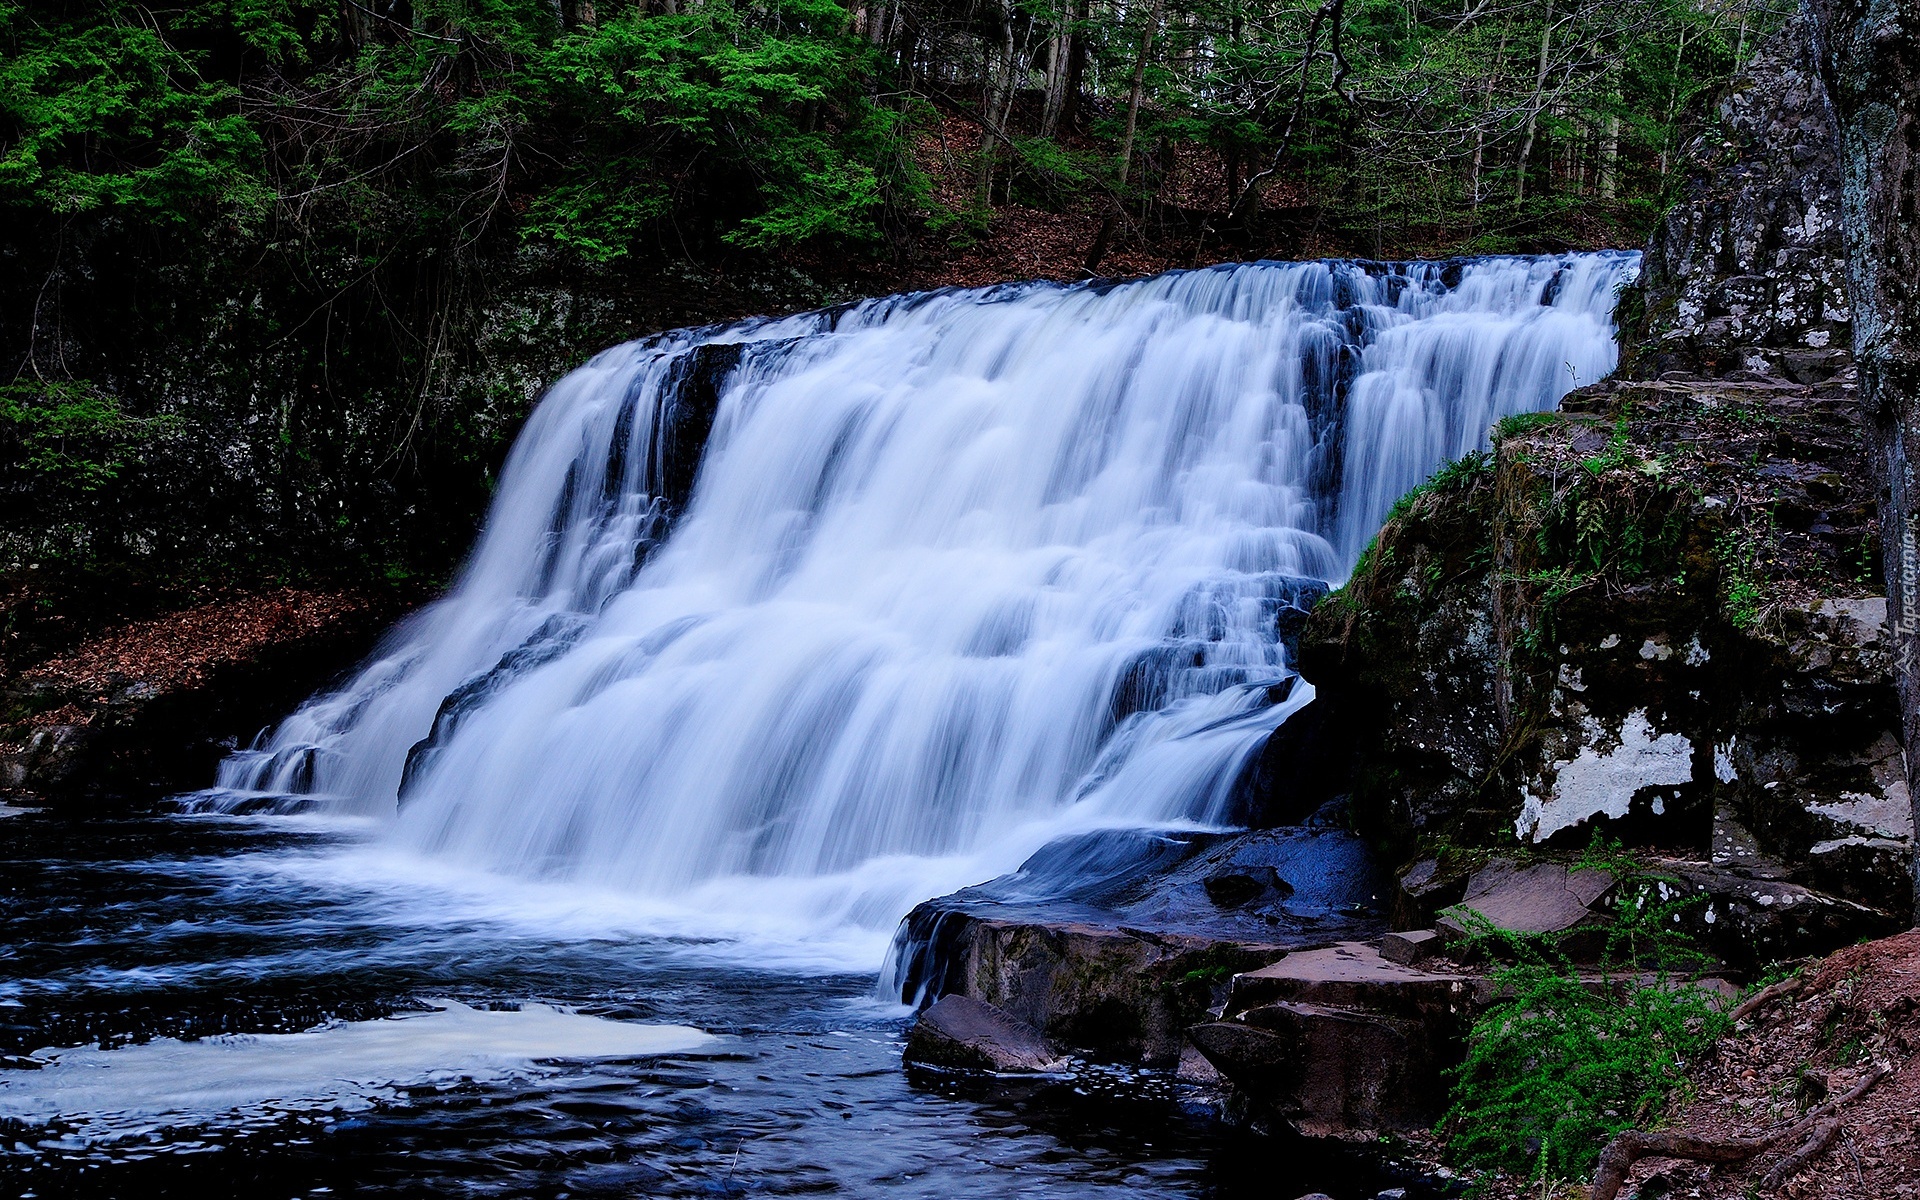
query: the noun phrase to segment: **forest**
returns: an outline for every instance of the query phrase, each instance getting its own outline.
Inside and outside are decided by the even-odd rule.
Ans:
[[[1489,0],[1429,6],[1366,0],[930,0],[596,3],[586,0],[194,0],[13,0],[0,6],[0,330],[0,497],[4,575],[93,597],[101,577],[130,595],[151,579],[330,574],[356,580],[443,578],[470,535],[507,442],[543,386],[590,351],[652,329],[810,306],[899,287],[1132,273],[1246,257],[1437,255],[1637,244],[1660,206],[1695,98],[1727,75],[1781,14],[1780,0]]]

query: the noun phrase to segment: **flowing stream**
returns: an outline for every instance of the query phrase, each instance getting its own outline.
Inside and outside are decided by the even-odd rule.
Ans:
[[[324,1189],[341,1131],[414,1120],[422,1157],[384,1160],[373,1143],[351,1142],[398,1192],[425,1178],[457,1191],[593,1195],[592,1175],[629,1195],[751,1189],[1013,1194],[1040,1177],[1058,1194],[1126,1187],[1225,1193],[1222,1134],[1165,1132],[1176,1100],[1137,1079],[1015,1099],[908,1088],[895,1065],[901,1009],[872,999],[872,980],[896,925],[914,903],[1009,871],[1055,840],[1101,830],[1229,827],[1241,814],[1243,768],[1313,689],[1293,683],[1282,631],[1350,568],[1394,500],[1447,460],[1482,447],[1500,417],[1543,409],[1614,368],[1611,309],[1638,256],[1607,253],[1440,264],[1248,264],[1103,286],[1023,285],[894,297],[802,316],[664,335],[608,350],[554,386],[519,436],[473,558],[448,596],[399,626],[358,673],[224,765],[218,785],[143,832],[62,833],[13,817],[17,874],[0,1010],[15,1071],[0,1071],[0,1133],[24,1129],[8,1162],[51,1196],[106,1178],[161,1194],[183,1178],[140,1163],[239,1146],[275,1186]],[[579,1127],[565,1154],[538,1131]],[[1140,1151],[1139,1128],[1162,1130],[1162,1151]]]

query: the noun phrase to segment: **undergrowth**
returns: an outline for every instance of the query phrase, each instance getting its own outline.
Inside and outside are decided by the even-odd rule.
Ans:
[[[1754,530],[1742,527],[1727,530],[1716,539],[1715,552],[1720,565],[1723,608],[1728,621],[1736,628],[1747,629],[1756,624],[1765,601],[1765,593],[1759,573],[1758,560],[1761,538]]]
[[[1570,934],[1520,934],[1495,928],[1471,910],[1453,910],[1467,926],[1469,947],[1502,963],[1491,975],[1499,998],[1473,1023],[1466,1060],[1453,1071],[1452,1104],[1440,1127],[1458,1160],[1546,1179],[1577,1177],[1590,1171],[1607,1140],[1628,1127],[1641,1127],[1663,1110],[1669,1095],[1684,1083],[1684,1070],[1729,1027],[1714,995],[1693,985],[1708,960],[1676,927],[1679,912],[1698,900],[1640,865],[1616,846],[1598,839],[1574,869],[1608,871],[1616,881],[1614,915],[1595,966],[1580,968],[1567,945]]]

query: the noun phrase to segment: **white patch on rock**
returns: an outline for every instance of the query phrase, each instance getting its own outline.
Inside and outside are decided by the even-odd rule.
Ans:
[[[1644,642],[1638,653],[1643,660],[1654,661],[1664,661],[1672,656],[1673,652],[1672,648],[1663,641],[1648,637]]]
[[[1890,839],[1855,836],[1824,841],[1817,843],[1811,847],[1810,853],[1815,856],[1825,855],[1844,849],[1855,847],[1865,847],[1885,850],[1904,855],[1910,848],[1910,842]]]
[[[1804,340],[1806,345],[1812,348],[1824,348],[1829,344],[1830,334],[1828,330],[1822,329],[1808,331]]]
[[[1886,636],[1888,621],[1887,601],[1885,597],[1856,598],[1824,600],[1814,607],[1815,614],[1833,621],[1836,626],[1834,632],[1848,645],[1865,646],[1875,644]]]
[[[1675,733],[1655,735],[1645,709],[1631,712],[1622,722],[1612,749],[1598,749],[1604,730],[1592,718],[1583,722],[1586,743],[1572,760],[1555,763],[1550,770],[1555,778],[1543,797],[1528,790],[1516,826],[1518,838],[1539,842],[1601,814],[1617,819],[1627,814],[1634,793],[1645,787],[1691,783],[1693,746],[1685,736]]]
[[[1914,834],[1913,814],[1903,786],[1898,798],[1890,793],[1878,795],[1860,792],[1844,792],[1838,801],[1808,804],[1810,811],[1880,837],[1910,842]]]
[[[1710,661],[1710,654],[1701,642],[1697,633],[1690,640],[1686,647],[1683,662],[1688,666],[1700,666]]]
[[[1730,757],[1733,744],[1731,740],[1722,746],[1716,746],[1714,752],[1714,770],[1716,779],[1723,784],[1732,784],[1738,779]]]
[[[1618,647],[1621,643],[1621,637],[1617,634],[1608,634],[1599,644],[1599,648],[1604,650]]]

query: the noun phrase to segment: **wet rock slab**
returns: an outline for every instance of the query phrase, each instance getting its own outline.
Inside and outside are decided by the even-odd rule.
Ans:
[[[1035,1029],[993,1006],[964,995],[950,995],[941,999],[920,1015],[909,1035],[904,1058],[908,1063],[951,1069],[976,1070],[1003,1073],[1039,1073],[1059,1070],[1066,1065],[1066,1057]]]
[[[1546,862],[1523,866],[1509,859],[1495,859],[1470,878],[1460,904],[1439,918],[1438,929],[1443,938],[1465,937],[1476,918],[1499,930],[1530,934],[1562,933],[1599,924],[1601,919],[1594,907],[1608,894],[1614,882],[1611,874],[1596,870],[1571,870],[1562,863]]]
[[[1010,876],[921,905],[909,915],[896,942],[896,977],[903,999],[920,1004],[959,994],[991,1004],[1061,1045],[1096,1058],[1171,1067],[1180,1062],[1187,1027],[1207,1020],[1235,974],[1268,965],[1294,949],[1375,935],[1386,928],[1379,906],[1383,883],[1364,845],[1343,829],[1322,826],[1239,834],[1129,831],[1080,837],[1046,847]]]

